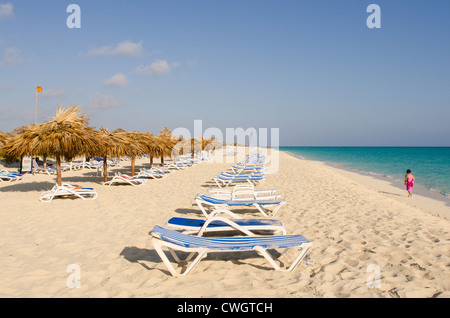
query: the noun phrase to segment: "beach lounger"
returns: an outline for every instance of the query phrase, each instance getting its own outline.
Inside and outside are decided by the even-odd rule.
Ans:
[[[84,162],[83,168],[84,167],[90,169],[97,169],[97,170],[101,168],[103,168],[103,162]]]
[[[169,229],[156,225],[150,233],[151,237],[151,242],[160,257],[172,275],[176,277],[181,276],[185,276],[190,273],[195,266],[210,252],[239,252],[256,251],[265,258],[272,266],[276,270],[283,270],[292,271],[306,255],[313,244],[302,235],[262,236],[258,236],[202,237],[184,234],[174,230]],[[282,267],[277,264],[274,259],[268,252],[269,249],[290,249],[297,248],[301,250],[289,267]],[[185,262],[189,261],[196,253],[198,254],[191,264],[184,272],[178,273],[171,263],[162,248],[167,248],[176,262],[181,262],[180,258],[176,255],[175,251],[181,251],[190,253]]]
[[[220,175],[216,175],[214,178],[215,183],[221,188],[226,187],[234,183],[248,183],[254,185],[256,185],[264,180],[266,178],[263,176],[235,176],[233,177]]]
[[[270,188],[264,189],[255,188],[252,184],[244,184],[240,185],[235,185],[234,187],[230,188],[208,188],[208,191],[217,194],[227,194],[231,195],[231,193],[237,189],[237,190],[242,189],[251,189],[257,195],[261,194],[262,195],[274,195],[278,191],[274,188]]]
[[[281,197],[281,195],[277,194],[275,189],[255,189],[253,185],[249,184],[245,184],[241,185],[236,185],[232,188],[209,188],[208,191],[213,193],[213,197],[218,198],[229,200],[246,199],[277,199]]]
[[[267,172],[268,170],[266,167],[262,168],[256,167],[252,167],[238,168],[233,166],[231,169],[233,173],[240,174],[248,173],[251,172],[256,173],[260,173],[262,174]]]
[[[201,237],[204,233],[219,232],[239,232],[248,235],[253,235],[253,232],[264,231],[270,231],[274,233],[281,232],[282,236],[286,234],[286,230],[283,223],[279,220],[269,219],[248,219],[238,218],[230,219],[219,216],[213,216],[205,220],[203,219],[198,219],[174,217],[168,220],[167,226],[176,230],[181,231],[185,234],[193,234]]]
[[[177,170],[182,170],[188,167],[189,166],[179,163],[169,163],[171,164],[167,164],[164,166],[166,169]]]
[[[34,173],[39,172],[37,173],[43,172],[49,174],[47,175],[52,175],[57,173],[56,169],[52,168],[44,168],[40,166],[39,165],[34,158],[32,161],[32,172]]]
[[[94,188],[88,188],[76,187],[72,185],[68,184],[62,184],[62,186],[55,185],[52,190],[42,193],[40,197],[40,202],[50,202],[56,197],[63,197],[74,196],[80,198],[84,200],[89,199],[96,199],[98,195]]]
[[[274,207],[271,213],[273,217],[277,215],[286,203],[285,199],[267,200],[260,200],[256,199],[248,200],[224,200],[201,194],[196,194],[195,200],[197,204],[205,216],[208,218],[209,214],[206,210],[204,205],[211,207],[215,209],[225,209],[235,207],[255,207],[263,216],[268,217],[267,207]]]
[[[0,182],[9,182],[18,181],[23,179],[23,175],[19,173],[16,173],[10,172],[4,169],[3,168],[0,172]]]
[[[161,172],[163,171],[149,170],[141,170],[137,176],[138,177],[156,179],[162,179],[168,176],[169,173]]]
[[[113,178],[113,179],[104,183],[104,185],[110,186],[114,184],[129,184],[133,186],[144,185],[147,181],[147,179],[145,178],[135,176],[133,177],[126,175],[122,174],[120,175],[116,174]]]
[[[243,177],[241,178],[248,177],[262,177],[266,174],[265,173],[259,172],[246,172],[238,173],[234,172],[224,171],[225,172],[221,172],[219,175],[226,177]]]

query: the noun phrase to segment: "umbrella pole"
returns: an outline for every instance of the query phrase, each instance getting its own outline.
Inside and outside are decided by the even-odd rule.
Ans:
[[[134,176],[135,170],[135,156],[132,156],[131,159],[131,176]]]
[[[61,159],[59,155],[57,155],[56,158],[56,166],[57,180],[57,184],[60,186],[62,186],[62,182],[61,169]]]
[[[107,156],[103,157],[103,167],[104,171],[103,172],[104,178],[104,182],[107,182],[108,180],[107,165],[107,157],[105,157]]]

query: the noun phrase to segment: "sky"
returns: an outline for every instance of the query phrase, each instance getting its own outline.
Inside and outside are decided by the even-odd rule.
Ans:
[[[156,134],[165,127],[172,129],[183,127],[194,133],[194,120],[201,120],[203,130],[214,126],[225,133],[227,128],[279,129],[279,146],[450,146],[450,0],[398,0],[394,1],[332,0],[246,0],[92,1],[78,0],[64,1],[0,0],[0,131],[6,132],[19,126],[35,123],[36,86],[42,86],[43,91],[37,95],[38,123],[54,115],[58,106],[79,105],[94,127],[146,131]],[[369,4],[377,4],[380,9],[380,28],[369,28],[367,22],[373,11],[367,12]],[[79,20],[72,20],[74,11],[66,9],[72,4],[78,5],[81,11]],[[79,21],[81,28],[68,28],[67,18],[72,22]]]

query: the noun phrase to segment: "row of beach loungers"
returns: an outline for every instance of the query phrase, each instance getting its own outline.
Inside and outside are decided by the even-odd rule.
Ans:
[[[111,180],[104,183],[105,186],[118,185],[126,185],[137,186],[146,184],[149,178],[158,180],[166,177],[170,174],[177,170],[185,169],[193,165],[210,159],[209,157],[202,156],[202,157],[193,159],[189,158],[178,158],[176,162],[161,168],[154,168],[147,170],[141,170],[137,176],[131,176],[124,174],[116,174]],[[84,200],[97,198],[98,194],[94,188],[88,188],[78,187],[68,184],[62,184],[61,186],[55,185],[52,189],[41,194],[40,199],[41,202],[51,202],[56,197],[66,197],[71,196],[76,198],[80,198]]]
[[[185,169],[201,162],[211,159],[208,153],[204,152],[198,154],[195,158],[187,157],[179,157],[174,163],[170,163],[165,166],[160,168],[142,169],[138,175],[132,177],[125,174],[117,174],[109,181],[104,183],[105,186],[126,184],[134,186],[145,184],[149,178],[158,180],[166,177],[175,171]],[[64,182],[61,186],[55,185],[52,189],[41,194],[39,198],[41,202],[50,202],[55,198],[69,197],[78,198],[85,200],[90,199],[95,199],[99,196],[94,188],[85,188],[72,185]],[[94,169],[103,168],[103,158],[94,158],[92,162],[71,163],[62,165],[62,171],[71,170],[77,170],[85,168]],[[5,170],[0,170],[0,182],[11,182],[23,180],[24,174],[20,173],[12,172]],[[32,161],[33,173],[42,172],[51,175],[56,174],[56,169],[52,168],[50,162],[48,167],[42,167],[33,157]],[[108,161],[108,166],[120,166],[120,161]]]
[[[207,189],[211,194],[196,194],[195,200],[206,219],[199,219],[175,217],[168,220],[166,226],[156,225],[150,233],[151,237],[151,243],[171,274],[176,277],[188,275],[198,263],[210,252],[241,252],[256,251],[265,258],[274,269],[292,271],[307,255],[312,243],[302,235],[288,235],[282,220],[267,218],[275,217],[287,202],[277,193],[276,189],[260,189],[255,187],[265,179],[265,159],[258,151],[249,156],[244,162],[232,166],[230,171],[215,176],[214,180],[219,187]],[[268,251],[274,249],[296,249],[300,250],[289,266],[280,266]],[[229,210],[236,207],[243,208],[255,207],[265,218],[244,218]],[[163,248],[168,250],[174,261],[178,263],[193,261],[184,271],[177,270],[169,259]],[[176,251],[188,253],[187,257],[183,261]],[[232,179],[225,182],[219,181],[223,176]],[[223,236],[213,235],[219,233]],[[237,231],[238,235],[234,235]]]

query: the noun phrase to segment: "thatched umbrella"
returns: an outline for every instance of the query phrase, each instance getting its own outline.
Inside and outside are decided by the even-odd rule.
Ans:
[[[35,125],[13,138],[3,147],[5,156],[11,158],[16,158],[31,154],[46,155],[52,156],[56,159],[57,181],[58,185],[62,186],[61,175],[61,158],[69,161],[79,155],[88,155],[98,150],[100,146],[98,139],[93,128],[87,126],[88,118],[80,112],[80,106],[70,106],[63,109],[60,105],[56,111],[56,116],[41,124]]]
[[[101,148],[96,154],[103,158],[104,178],[104,182],[108,182],[107,165],[107,159],[112,157],[116,157],[118,158],[126,154],[129,148],[133,147],[131,142],[125,135],[121,135],[118,133],[109,132],[108,130],[102,127],[97,135],[101,144]]]
[[[0,147],[4,145],[8,139],[8,136],[5,134],[1,132],[0,133]]]
[[[161,166],[164,166],[164,157],[167,156],[171,157],[172,153],[172,150],[176,143],[171,131],[166,127],[160,131],[160,132],[156,139],[158,145],[160,149],[159,155],[161,159]]]
[[[0,133],[0,157],[2,153],[2,148],[5,143],[7,142],[8,138],[8,136],[1,132]]]
[[[140,141],[141,145],[145,148],[146,153],[149,154],[150,160],[150,168],[152,168],[153,164],[153,160],[155,156],[160,156],[163,151],[163,147],[160,145],[159,141],[159,137],[151,135],[153,134],[146,132],[140,134]]]
[[[191,138],[191,157],[194,158],[194,155],[196,151],[200,151],[204,149],[203,147],[204,141],[203,137],[194,137],[196,138]]]
[[[33,124],[28,124],[30,125],[26,125],[18,127],[12,130],[7,132],[6,135],[9,137],[14,137],[18,135],[23,133],[24,131],[29,129],[33,127],[35,125]]]
[[[142,155],[146,154],[146,148],[144,144],[145,142],[143,133],[135,131],[130,132],[126,131],[124,132],[117,132],[118,135],[128,140],[130,146],[125,148],[125,155],[129,156],[131,160],[131,176],[134,176],[135,172],[135,158]]]
[[[170,136],[158,136],[157,142],[162,151],[161,152],[160,154],[161,158],[161,165],[164,166],[164,157],[167,156],[172,157],[172,151],[174,147],[177,143],[178,141]]]

